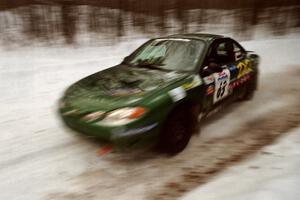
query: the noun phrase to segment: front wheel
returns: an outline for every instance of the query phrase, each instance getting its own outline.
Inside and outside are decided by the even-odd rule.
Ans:
[[[182,106],[177,108],[170,114],[165,123],[162,130],[160,139],[159,144],[160,149],[164,152],[172,155],[176,154],[184,150],[188,143],[195,129],[197,122],[197,114],[194,110],[187,106]]]

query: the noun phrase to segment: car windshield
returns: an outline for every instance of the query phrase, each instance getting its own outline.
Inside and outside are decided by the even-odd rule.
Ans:
[[[125,58],[125,63],[131,65],[138,67],[143,67],[152,68],[171,71],[193,71],[196,67],[204,49],[204,42],[197,40],[170,38],[165,39],[154,39],[149,41],[142,46],[126,59]]]

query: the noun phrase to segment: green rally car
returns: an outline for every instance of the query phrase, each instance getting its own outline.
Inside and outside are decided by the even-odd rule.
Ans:
[[[70,86],[66,91],[59,104],[59,111],[64,122],[71,128],[87,135],[96,137],[111,144],[115,147],[124,148],[139,147],[150,143],[156,144],[167,153],[175,154],[183,150],[188,143],[200,120],[230,100],[241,100],[250,99],[257,87],[259,56],[246,50],[233,39],[219,35],[207,34],[178,34],[149,40],[130,55],[120,64],[89,76]]]

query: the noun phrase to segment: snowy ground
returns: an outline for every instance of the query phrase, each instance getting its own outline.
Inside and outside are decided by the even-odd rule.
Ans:
[[[300,166],[300,129],[298,128],[287,133],[287,135],[274,144],[266,147],[256,153],[254,157],[238,165],[233,166],[206,184],[189,193],[181,199],[185,200],[242,200],[294,200],[298,198],[300,194],[300,174],[299,170]]]
[[[0,49],[0,86],[1,90],[0,103],[0,125],[1,129],[0,142],[0,186],[1,190],[0,199],[26,199],[30,200],[45,199],[161,199],[175,199],[196,188],[196,190],[187,194],[186,199],[197,199],[197,195],[207,199],[240,199],[245,196],[249,199],[266,196],[271,199],[280,186],[297,180],[299,174],[296,169],[299,164],[299,131],[292,130],[300,124],[299,86],[300,66],[299,54],[300,50],[300,38],[295,37],[284,39],[251,41],[243,43],[247,49],[257,51],[262,57],[260,87],[253,101],[234,104],[210,120],[202,126],[201,135],[195,135],[187,149],[183,153],[171,158],[150,154],[109,154],[103,157],[98,157],[96,152],[100,147],[98,143],[78,137],[70,130],[63,126],[56,113],[57,101],[66,87],[78,79],[109,66],[119,63],[121,59],[144,41],[126,42],[111,47],[73,48],[41,48],[24,47],[17,50],[8,50]],[[299,195],[297,186],[293,185],[288,189],[282,188],[283,193],[289,193],[290,197]],[[239,181],[239,187],[224,189],[230,183]],[[282,195],[277,199],[284,199],[288,196]],[[274,143],[279,143],[274,146],[265,147]],[[285,166],[281,161],[291,163]],[[275,184],[269,184],[274,179]],[[286,150],[287,145],[291,150]]]

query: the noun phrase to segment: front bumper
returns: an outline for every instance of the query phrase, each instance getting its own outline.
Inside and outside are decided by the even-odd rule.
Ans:
[[[150,122],[146,123],[146,122],[135,123],[130,125],[116,126],[104,126],[97,124],[97,122],[92,123],[88,123],[77,118],[66,116],[61,116],[66,125],[72,129],[86,136],[93,137],[105,142],[109,143],[113,145],[114,149],[122,149],[122,150],[130,148],[138,148],[155,143],[159,134],[160,128],[160,124],[157,122]]]

